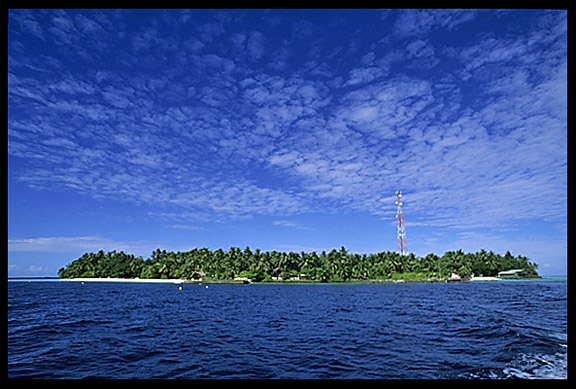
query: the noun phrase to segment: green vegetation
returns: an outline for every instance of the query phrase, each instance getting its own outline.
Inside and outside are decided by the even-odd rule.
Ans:
[[[169,252],[159,249],[152,252],[151,258],[146,259],[122,252],[113,251],[106,253],[102,250],[97,253],[86,253],[58,271],[59,278],[136,278],[189,279],[196,278],[223,280],[230,280],[236,277],[246,277],[255,282],[264,282],[276,280],[303,279],[324,282],[345,282],[355,280],[386,279],[426,279],[430,277],[449,277],[452,272],[465,276],[477,275],[494,276],[500,271],[515,269],[525,269],[532,275],[537,276],[538,265],[521,256],[514,257],[508,251],[504,256],[483,250],[476,253],[465,253],[461,250],[447,252],[441,257],[431,253],[420,259],[413,254],[403,256],[393,252],[381,252],[374,254],[363,254],[349,253],[344,246],[339,250],[324,251],[318,255],[316,252],[262,252],[258,249],[252,251],[248,246],[243,250],[233,247],[226,252],[221,249],[213,251],[206,248],[194,249],[187,252]]]

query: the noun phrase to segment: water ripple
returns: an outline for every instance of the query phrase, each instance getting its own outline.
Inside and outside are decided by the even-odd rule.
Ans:
[[[567,314],[566,283],[543,282],[488,285],[219,285],[207,289],[197,285],[186,285],[181,292],[171,285],[95,284],[81,286],[67,283],[8,283],[8,377],[32,378],[565,378],[567,369]]]

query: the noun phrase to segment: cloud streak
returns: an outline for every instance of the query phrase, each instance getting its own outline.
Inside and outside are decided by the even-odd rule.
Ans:
[[[123,242],[99,236],[80,236],[76,237],[66,236],[59,236],[55,237],[45,237],[8,239],[8,252],[33,252],[56,253],[71,253],[96,252],[100,250],[109,251],[113,250],[134,253],[148,257],[149,253],[159,247],[147,242]]]

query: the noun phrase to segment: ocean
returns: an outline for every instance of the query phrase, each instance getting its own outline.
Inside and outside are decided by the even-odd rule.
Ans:
[[[420,379],[504,379],[508,378],[567,379],[567,281],[561,280],[514,281],[435,284],[299,284],[199,285],[50,282],[8,282],[8,378],[84,379],[89,378],[125,379]]]

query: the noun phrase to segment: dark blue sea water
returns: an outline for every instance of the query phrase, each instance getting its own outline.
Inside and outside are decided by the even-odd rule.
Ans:
[[[302,284],[200,285],[186,284],[181,291],[173,284],[74,283],[64,282],[8,282],[8,378],[177,378],[181,379],[226,378],[349,378],[368,379],[567,378],[567,282],[522,281],[492,283],[375,285],[363,284]]]

